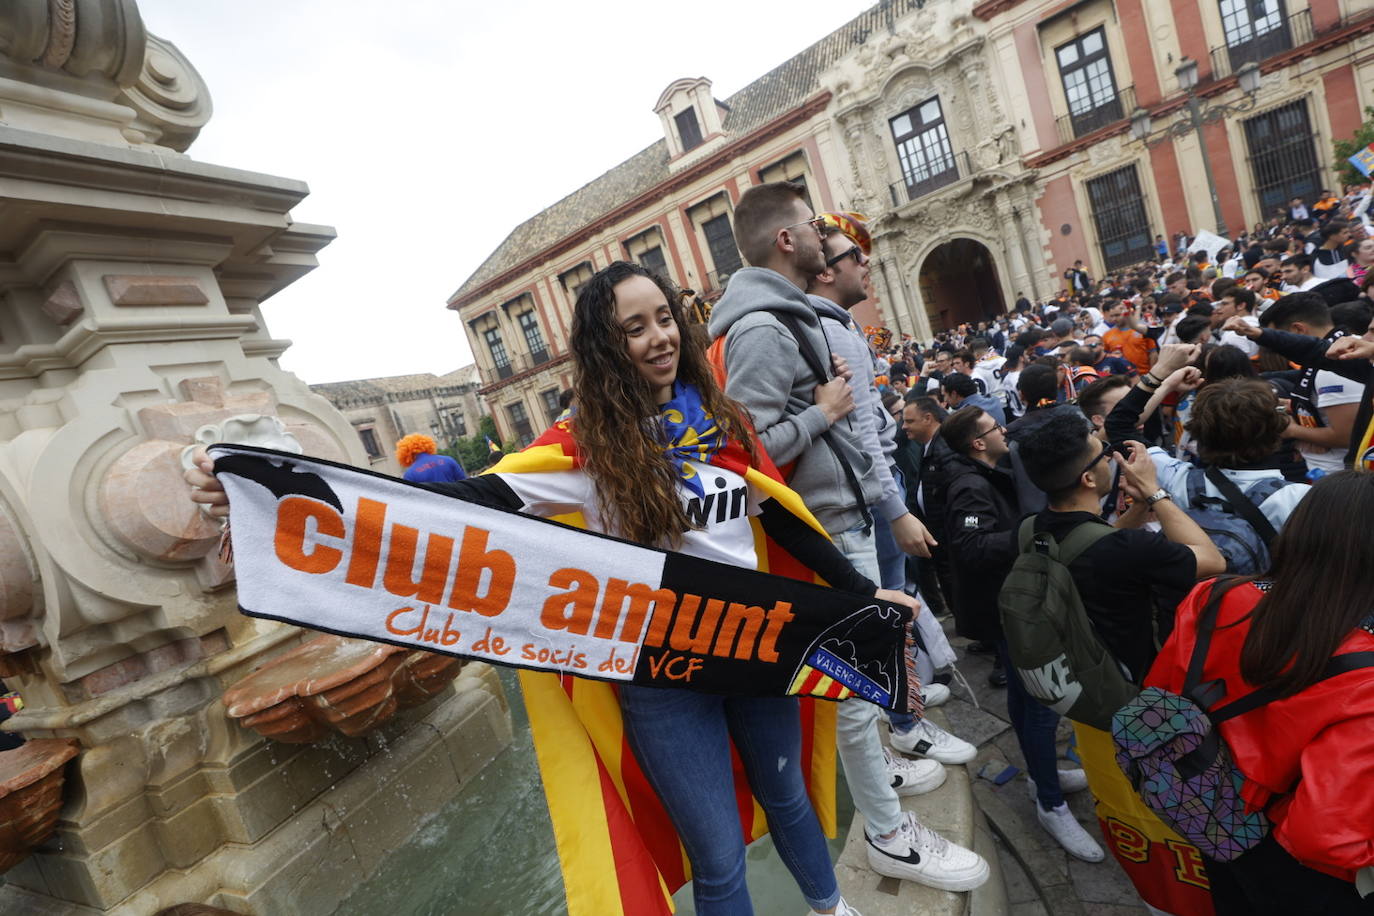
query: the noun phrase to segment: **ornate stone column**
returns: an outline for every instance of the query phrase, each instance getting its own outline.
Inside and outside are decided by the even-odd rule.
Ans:
[[[142,914],[189,900],[227,905],[249,914],[326,912],[374,863],[333,832],[352,825],[384,847],[412,831],[422,813],[454,794],[464,766],[481,765],[509,736],[504,704],[489,669],[474,668],[453,688],[391,723],[387,759],[368,740],[339,738],[322,745],[279,746],[227,720],[220,697],[228,686],[311,633],[237,614],[232,571],[217,559],[218,530],[187,500],[177,457],[199,426],[241,414],[274,415],[314,454],[366,465],[360,442],[343,416],[274,362],[287,345],[270,337],[259,304],[310,270],[334,231],[293,221],[290,211],[308,192],[302,182],[196,162],[182,155],[211,110],[204,83],[173,45],[145,34],[134,0],[12,0],[0,10],[0,306],[0,675],[27,703],[5,726],[28,737],[75,740],[80,752],[70,764],[56,836],[6,873],[0,912],[64,912],[67,905]],[[427,761],[426,778],[410,803],[394,797],[412,769]]]

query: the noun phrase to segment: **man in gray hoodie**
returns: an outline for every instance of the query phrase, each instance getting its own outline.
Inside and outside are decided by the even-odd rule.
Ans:
[[[760,443],[855,567],[873,581],[881,581],[874,545],[871,505],[883,512],[887,502],[880,469],[886,457],[864,441],[865,416],[856,413],[846,360],[834,360],[816,306],[803,290],[819,274],[837,267],[848,276],[848,263],[828,265],[821,231],[825,220],[815,217],[805,202],[801,184],[781,182],[750,187],[735,208],[735,237],[748,267],[736,271],[710,318],[711,338],[723,338],[726,393],[749,409]],[[877,730],[877,707],[848,700],[839,706],[837,744],[856,805],[867,821],[868,863],[879,873],[950,890],[968,890],[981,884],[988,876],[988,864],[973,852],[949,843],[902,810],[897,795],[928,791],[943,782],[943,771],[894,759],[883,748]],[[899,543],[911,552],[928,557],[933,538],[899,501]]]

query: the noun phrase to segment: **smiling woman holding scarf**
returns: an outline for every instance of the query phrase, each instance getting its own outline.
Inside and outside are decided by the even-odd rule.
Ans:
[[[560,852],[571,913],[668,913],[663,887],[674,889],[686,881],[683,852],[689,863],[698,914],[752,913],[745,880],[744,844],[771,829],[778,852],[816,913],[855,913],[842,900],[807,784],[824,820],[833,823],[833,736],[833,709],[787,697],[740,697],[627,685],[616,688],[598,682],[523,672],[521,676]],[[637,265],[617,261],[594,276],[578,294],[569,344],[574,357],[576,414],[556,424],[525,451],[506,457],[487,475],[430,489],[472,501],[558,519],[634,542],[780,574],[818,574],[833,586],[915,608],[915,602],[903,593],[874,589],[830,543],[757,446],[741,411],[716,385],[702,351],[691,342],[674,290]],[[187,477],[196,499],[226,517],[229,504],[202,450]],[[923,852],[937,859],[951,848],[932,834]],[[635,760],[622,759],[620,743],[627,744]],[[767,537],[755,538],[755,522]]]

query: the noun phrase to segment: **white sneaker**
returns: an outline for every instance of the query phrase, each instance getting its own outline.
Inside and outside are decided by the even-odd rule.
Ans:
[[[980,886],[988,879],[990,872],[988,864],[982,857],[972,851],[951,843],[920,823],[912,812],[905,812],[902,822],[892,839],[882,842],[875,840],[866,833],[868,862],[875,872],[885,876],[912,881],[934,888],[951,891],[968,891]]]
[[[1092,863],[1104,861],[1105,855],[1102,849],[1077,821],[1065,802],[1046,812],[1038,802],[1034,804],[1039,822],[1068,853],[1081,860]]]
[[[861,916],[859,911],[848,905],[842,897],[834,910],[833,916]],[[809,916],[823,916],[813,910],[809,910]]]
[[[910,759],[893,754],[885,747],[883,751],[892,786],[898,796],[921,795],[942,786],[946,779],[946,771],[942,764],[932,759]]]
[[[951,696],[950,688],[943,684],[933,682],[922,686],[922,703],[925,708],[933,708],[944,704]]]
[[[1077,792],[1088,788],[1088,782],[1085,771],[1079,767],[1072,769],[1062,769],[1058,770],[1059,785],[1061,793],[1067,794]],[[1030,794],[1033,800],[1037,798],[1035,781],[1028,774],[1027,779]]]
[[[923,756],[947,764],[962,764],[973,760],[977,752],[973,745],[941,729],[925,718],[919,719],[911,731],[904,733],[893,732],[890,741],[892,747],[904,753]]]

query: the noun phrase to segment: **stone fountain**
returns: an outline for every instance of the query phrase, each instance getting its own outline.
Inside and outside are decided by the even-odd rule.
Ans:
[[[276,363],[289,342],[270,337],[259,304],[312,269],[333,230],[295,222],[289,212],[309,191],[298,181],[197,162],[184,154],[212,112],[207,87],[174,45],[145,32],[135,0],[7,0],[0,4],[0,678],[24,695],[25,709],[4,724],[31,743],[0,758],[1,847],[0,913],[152,913],[177,903],[208,903],[243,914],[326,914],[379,859],[457,791],[509,740],[509,719],[495,673],[480,665],[340,640],[237,614],[231,569],[218,557],[219,530],[186,500],[178,456],[201,428],[241,416],[274,418],[312,454],[365,465],[360,441],[344,417]]]

